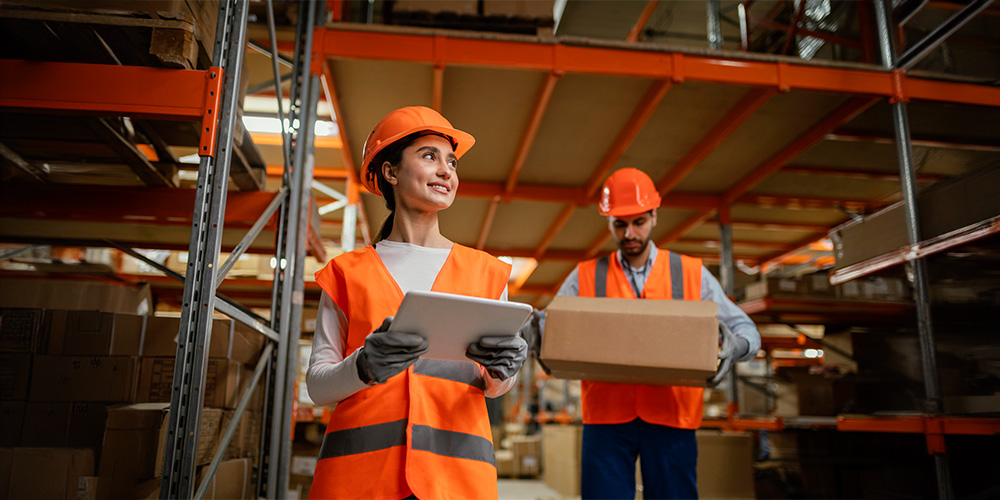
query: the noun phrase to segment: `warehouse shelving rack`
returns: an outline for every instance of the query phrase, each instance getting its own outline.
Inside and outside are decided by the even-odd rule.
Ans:
[[[909,228],[916,228],[915,181],[906,107],[910,99],[998,107],[1000,95],[994,86],[932,79],[909,72],[911,66],[990,3],[976,0],[955,13],[943,25],[897,57],[892,46],[893,26],[884,1],[878,0],[864,6],[873,10],[877,31],[862,34],[863,40],[855,44],[863,48],[868,62],[874,62],[881,53],[882,67],[812,63],[756,54],[723,54],[632,46],[628,43],[559,37],[554,43],[541,43],[499,36],[453,35],[397,27],[381,30],[368,26],[328,25],[317,37],[315,52],[328,61],[332,59],[416,63],[432,66],[432,104],[440,110],[445,69],[451,65],[540,71],[545,73],[521,145],[506,182],[463,182],[459,195],[491,200],[476,246],[495,253],[544,260],[581,261],[595,256],[609,239],[604,232],[582,251],[552,250],[548,248],[577,208],[593,204],[601,181],[621,157],[671,86],[688,81],[751,86],[749,92],[657,183],[670,208],[683,208],[696,212],[656,242],[662,246],[676,241],[686,232],[716,214],[721,228],[720,260],[724,286],[732,294],[733,252],[729,206],[752,195],[750,190],[839,127],[886,98],[893,108],[895,135],[890,139],[898,145],[900,179]],[[559,79],[569,74],[644,77],[654,80],[603,159],[584,186],[530,185],[518,182],[525,158]],[[719,195],[669,192],[702,160],[774,95],[797,90],[828,92],[852,96],[840,106]],[[996,419],[970,419],[941,415],[933,337],[929,319],[926,274],[920,269],[914,282],[918,293],[914,305],[890,304],[898,312],[916,311],[926,384],[927,415],[895,418],[861,417],[782,419],[740,416],[734,391],[729,391],[730,416],[721,426],[737,429],[777,430],[789,426],[824,426],[845,431],[880,431],[925,433],[937,470],[939,497],[952,498],[949,473],[940,435],[950,433],[995,434],[998,427]],[[559,202],[565,205],[536,248],[492,249],[483,247],[500,204],[514,200]],[[343,118],[331,65],[324,61],[324,71],[342,132],[349,125]],[[519,287],[522,294],[536,295],[538,303],[557,291],[560,278],[554,284]],[[825,237],[824,230],[781,252],[776,257]],[[358,178],[345,139],[345,153],[349,176]],[[795,200],[801,204],[829,202],[833,200]],[[756,307],[765,312],[774,304],[759,303]],[[913,246],[921,240],[910,233]],[[857,312],[874,312],[869,306]]]
[[[248,15],[248,0],[221,1],[211,68],[198,70],[7,60],[0,61],[0,73],[20,76],[0,82],[0,107],[43,112],[132,117],[201,122],[199,165],[186,273],[182,276],[125,245],[105,239],[103,243],[143,261],[184,284],[183,303],[160,493],[161,498],[203,498],[244,411],[259,383],[265,384],[265,424],[262,432],[257,494],[269,498],[283,497],[288,485],[292,423],[293,385],[296,379],[297,347],[301,329],[304,288],[303,267],[306,252],[312,176],[313,134],[319,89],[318,69],[309,58],[314,26],[324,18],[324,2],[310,1],[301,9],[297,29],[289,114],[287,123],[282,109],[276,47],[271,52],[279,105],[279,119],[288,125],[283,134],[284,165],[281,190],[271,199],[225,262],[220,262],[230,168],[235,153],[234,138]],[[197,431],[202,410],[209,339],[214,311],[219,311],[261,333],[268,341],[227,429],[200,485],[196,484]],[[231,268],[277,214],[274,280],[272,286],[269,318],[263,318],[217,292]],[[159,185],[158,172],[147,162],[138,162],[137,176]],[[29,162],[20,161],[13,164],[35,179],[45,175]],[[275,47],[273,6],[268,2],[271,47]]]

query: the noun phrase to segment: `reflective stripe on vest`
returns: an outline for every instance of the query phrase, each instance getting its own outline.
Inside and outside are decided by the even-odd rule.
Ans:
[[[669,257],[671,288],[671,300],[684,300],[684,288],[683,267],[681,255],[668,251]],[[597,259],[594,278],[595,282],[595,297],[607,297],[607,276],[609,256],[604,256]]]
[[[695,387],[656,386],[633,384],[618,384],[582,381],[583,421],[587,424],[609,424],[624,423],[639,418],[647,422],[692,430],[700,427],[703,403],[703,389]],[[654,300],[701,300],[701,260],[660,249],[639,297]],[[616,253],[578,264],[578,270],[580,296],[624,298],[637,298],[622,266],[629,264],[620,262]]]
[[[486,410],[482,369],[473,362],[447,361],[422,358],[404,371],[390,378],[386,383],[365,388],[337,404],[329,422],[310,493],[310,498],[402,498],[412,495],[422,498],[497,498],[496,474],[490,424]],[[394,315],[404,296],[373,248],[366,248],[337,256],[317,274],[317,282],[345,314],[348,329],[345,350],[348,355],[364,344],[365,337],[387,316]],[[508,281],[510,266],[483,252],[454,245],[431,290],[494,299],[500,297]]]

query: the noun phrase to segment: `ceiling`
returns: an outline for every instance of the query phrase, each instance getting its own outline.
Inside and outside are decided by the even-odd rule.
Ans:
[[[336,124],[333,134],[316,140],[316,181],[343,194],[357,174],[362,145],[370,128],[390,110],[409,105],[437,107],[456,126],[475,135],[477,144],[462,160],[458,198],[440,217],[443,233],[458,243],[517,258],[532,259],[510,285],[512,298],[541,305],[552,295],[577,261],[614,249],[605,220],[595,211],[595,194],[604,178],[615,169],[634,166],[648,173],[666,194],[652,238],[667,249],[718,261],[720,218],[732,220],[735,258],[747,269],[813,260],[825,250],[821,241],[831,227],[899,200],[899,180],[889,100],[893,92],[890,76],[872,64],[872,44],[856,2],[808,2],[794,39],[787,36],[799,3],[760,0],[752,6],[748,51],[743,51],[736,2],[721,1],[722,51],[707,50],[704,2],[568,1],[558,17],[537,13],[539,2],[507,2],[537,9],[529,17],[515,12],[466,25],[434,26],[441,14],[424,16],[424,27],[383,25],[393,4],[379,1],[370,20],[352,1],[327,25],[322,37],[325,92],[318,109],[319,119]],[[907,98],[917,180],[921,186],[1000,163],[1000,117],[997,7],[991,7],[964,27],[911,71],[900,89]],[[60,126],[95,148],[88,169],[57,169],[50,183],[145,184],[92,134],[93,124],[34,117],[0,122],[0,139],[31,161],[58,160],[60,153],[37,140]],[[268,55],[248,49],[244,73],[250,92],[243,109],[246,116],[274,116],[273,68]],[[263,190],[277,190],[283,161],[278,136],[254,132],[246,155],[251,168],[269,168]],[[929,1],[904,27],[905,49],[958,9],[953,3]],[[359,243],[366,243],[386,215],[381,198],[361,191]],[[197,134],[156,122],[149,133],[163,135],[178,158],[193,153]],[[50,60],[51,40],[23,46],[4,44],[3,57]],[[294,2],[278,2],[279,48],[290,47]],[[340,242],[343,210],[323,215],[319,235],[331,242]],[[252,5],[251,40],[267,40],[260,3]],[[321,189],[312,190],[320,205],[334,201]],[[425,3],[457,9],[468,1]],[[46,37],[42,31],[20,30],[18,36]],[[106,37],[134,38],[115,31]],[[826,15],[812,7],[829,5]]]

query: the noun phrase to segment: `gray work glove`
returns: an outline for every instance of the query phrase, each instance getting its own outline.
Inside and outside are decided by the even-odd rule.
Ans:
[[[534,308],[532,314],[520,330],[520,336],[523,337],[528,345],[529,351],[534,354],[535,358],[545,373],[551,375],[550,371],[547,367],[541,360],[540,353],[543,334],[544,312]]]
[[[389,333],[388,329],[394,317],[390,316],[383,321],[382,325],[366,338],[365,345],[357,358],[357,368],[360,379],[367,384],[373,382],[384,383],[391,377],[405,370],[417,360],[419,356],[427,352],[429,346],[426,339],[416,334],[393,331]]]
[[[520,368],[527,356],[528,350],[528,343],[519,336],[483,336],[477,343],[469,345],[465,356],[481,364],[493,379],[505,380],[514,376]]]
[[[716,374],[708,382],[708,387],[714,387],[719,384],[732,368],[738,360],[749,352],[749,343],[746,339],[736,336],[725,323],[720,322],[719,324],[722,335],[722,345],[718,357],[721,361]]]

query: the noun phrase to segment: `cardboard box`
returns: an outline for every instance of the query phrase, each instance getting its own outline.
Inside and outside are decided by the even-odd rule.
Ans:
[[[143,342],[144,324],[147,317],[129,314],[121,314],[93,311],[52,310],[46,311],[43,332],[39,337],[37,353],[60,355],[93,356],[139,356]]]
[[[516,17],[550,19],[554,18],[554,2],[551,0],[485,0],[483,3],[483,16],[495,16]]]
[[[394,12],[427,12],[431,13],[446,12],[450,12],[460,14],[473,15],[477,15],[477,1],[473,0],[398,0],[394,2],[392,7]]]
[[[116,356],[112,357],[87,357],[36,355],[33,363],[29,401],[61,401],[134,402],[139,361],[137,357]]]
[[[697,431],[696,435],[698,444],[697,483],[699,497],[703,499],[721,498],[732,499],[751,499],[756,498],[754,487],[753,468],[753,443],[749,433],[722,433],[714,431]]]
[[[236,431],[227,448],[224,458],[228,459],[239,458],[249,458],[255,461],[259,452],[263,415],[261,411],[248,409],[243,414]],[[226,431],[234,415],[235,411],[225,411],[222,418],[219,429],[220,436]]]
[[[30,354],[22,354],[0,354],[0,400],[15,400],[22,401],[27,399],[31,372],[31,368],[33,356]]]
[[[0,352],[12,352],[29,353],[34,352],[36,339],[42,320],[43,310],[26,308],[2,308],[0,312]]]
[[[149,285],[145,283],[137,286],[97,282],[84,281],[0,278],[0,307],[11,308],[32,308],[78,310],[94,310],[106,312],[143,315],[149,314],[152,310],[152,298]]]
[[[215,318],[213,322],[212,333],[209,345],[209,357],[234,360],[247,365],[255,365],[258,361],[265,342],[263,335],[238,322],[228,319]],[[171,316],[153,316],[148,319],[146,327],[146,336],[141,355],[145,357],[175,357],[177,350],[177,338],[180,326],[180,318]]]
[[[5,401],[0,403],[0,429],[6,430],[0,434],[0,446],[17,446],[20,440],[25,410],[26,403],[19,401]]]
[[[42,402],[40,403],[28,403],[25,409],[25,419],[21,435],[21,446],[36,446],[55,447],[64,446],[86,448],[101,448],[107,417],[107,404],[83,402]]]
[[[101,500],[124,498],[131,498],[141,484],[161,476],[164,458],[163,454],[169,421],[169,403],[140,403],[128,405],[109,407],[99,471],[98,496]],[[216,409],[204,408],[199,428],[197,464],[202,465],[210,462],[217,440],[222,411]]]
[[[745,287],[745,300],[754,300],[770,296],[779,295],[800,295],[807,292],[805,283],[796,279],[780,278],[768,278],[768,279],[750,284]]]
[[[516,476],[516,470],[513,450],[496,449],[495,452],[495,458],[498,477],[505,478],[512,478]]]
[[[550,424],[542,426],[542,461],[543,479],[546,485],[557,491],[564,497],[580,497],[581,467],[582,425],[560,425]]]
[[[81,478],[94,476],[95,467],[94,450],[88,449],[60,448],[0,448],[0,497],[12,499],[35,499],[76,500]]]
[[[540,469],[541,455],[540,450],[541,436],[535,435],[531,436],[516,436],[511,439],[511,447],[514,457],[515,474],[518,476],[524,476],[535,477],[539,475]]]
[[[215,359],[208,359],[204,391],[204,407],[209,408],[218,408],[233,409],[237,406],[241,382],[241,375],[245,371],[239,362],[234,361]],[[136,402],[170,402],[174,374],[175,358],[143,358]]]
[[[540,356],[554,377],[597,381],[665,385],[703,386],[717,369],[718,337],[717,304],[706,301],[641,300],[560,296],[554,298],[546,310],[546,328]]]
[[[221,462],[213,477],[206,494],[205,498],[211,500],[251,499],[256,497],[256,493],[251,486],[250,481],[253,464],[247,459],[235,459]],[[205,479],[206,467],[199,469],[197,484],[200,486]]]
[[[917,196],[920,218],[920,234],[925,240],[957,230],[1000,215],[1000,198],[995,196],[996,186],[1000,184],[1000,168],[994,165],[975,170],[957,177],[936,183],[920,191]],[[909,243],[903,203],[898,202],[859,221],[852,220],[830,231],[830,238],[834,247],[835,269],[841,269],[875,257],[907,247]]]

